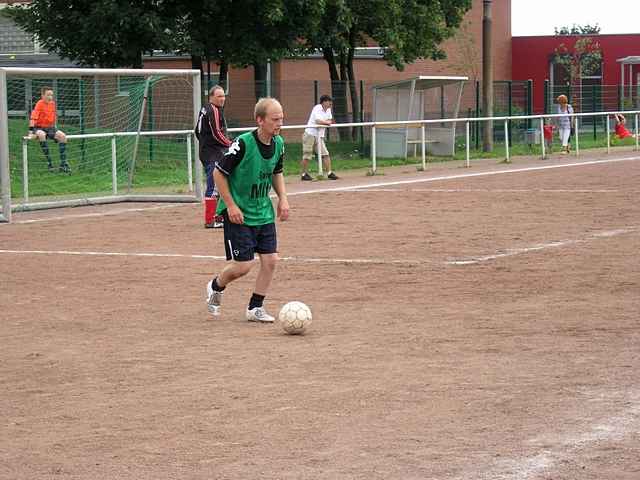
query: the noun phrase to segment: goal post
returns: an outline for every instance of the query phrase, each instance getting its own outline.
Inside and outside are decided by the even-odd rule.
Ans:
[[[202,200],[202,167],[197,159],[198,145],[193,131],[202,102],[200,72],[196,70],[176,69],[119,69],[2,67],[0,71],[0,173],[2,189],[2,207],[0,221],[10,221],[12,212],[73,205],[135,201],[162,201],[193,202]],[[45,87],[52,90],[56,109],[56,130],[64,132],[65,137],[47,138],[45,143],[29,132],[29,118]]]

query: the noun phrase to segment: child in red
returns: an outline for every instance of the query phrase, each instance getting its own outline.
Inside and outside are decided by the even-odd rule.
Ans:
[[[627,130],[625,126],[626,120],[623,114],[615,114],[616,123],[615,128],[615,135],[620,139],[635,137],[634,135]]]

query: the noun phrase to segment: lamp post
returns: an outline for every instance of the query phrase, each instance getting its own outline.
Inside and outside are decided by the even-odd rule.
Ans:
[[[483,0],[483,37],[482,41],[483,59],[483,117],[493,117],[493,66],[492,43],[492,0]],[[483,151],[490,152],[493,150],[493,121],[486,121],[483,136]]]

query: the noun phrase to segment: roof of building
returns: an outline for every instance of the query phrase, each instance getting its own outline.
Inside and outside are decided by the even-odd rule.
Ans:
[[[617,58],[617,62],[627,64],[640,64],[640,56],[629,56],[618,59]]]
[[[415,80],[415,90],[424,90],[436,87],[467,81],[469,77],[459,76],[419,76],[406,79],[389,82],[373,86],[377,89],[386,88],[395,88],[399,89],[410,88]]]

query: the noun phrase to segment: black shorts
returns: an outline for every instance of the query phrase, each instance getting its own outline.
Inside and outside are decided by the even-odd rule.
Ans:
[[[227,260],[232,260],[241,262],[253,260],[255,253],[262,254],[270,254],[277,253],[277,236],[275,223],[271,223],[259,226],[249,226],[242,224],[235,224],[230,221],[226,209],[222,214],[224,218],[224,231],[225,251]]]
[[[202,164],[206,167],[207,164],[211,164],[215,166],[215,162],[220,162],[228,149],[221,146],[222,147],[217,147],[201,148],[199,152],[199,157]]]
[[[57,139],[55,139],[55,135],[57,131],[58,130],[54,127],[36,127],[38,126],[34,127],[36,132],[41,129],[44,133],[45,131],[46,137],[44,138],[54,139],[57,143]]]

